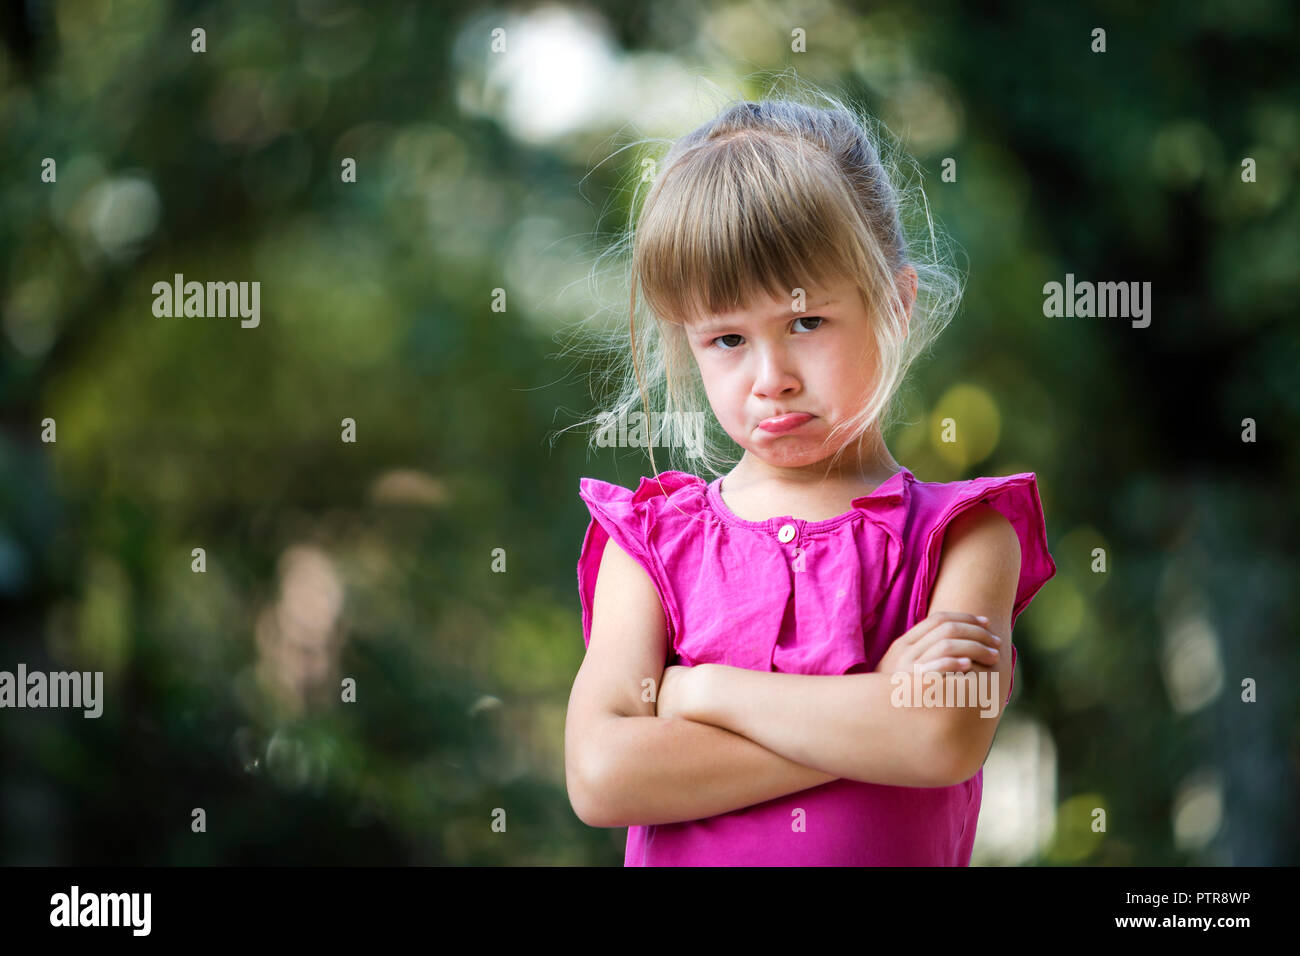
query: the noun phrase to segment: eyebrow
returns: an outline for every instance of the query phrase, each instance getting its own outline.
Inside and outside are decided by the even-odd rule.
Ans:
[[[768,318],[769,322],[785,321],[802,316],[812,314],[816,311],[836,304],[839,300],[829,299],[810,304],[807,309],[796,313],[792,308],[787,311],[776,313]],[[689,327],[693,331],[705,332],[718,327],[734,325],[734,319],[709,318],[691,323]]]

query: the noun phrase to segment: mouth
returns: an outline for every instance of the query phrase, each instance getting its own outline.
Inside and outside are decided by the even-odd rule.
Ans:
[[[795,412],[763,420],[759,423],[758,427],[770,433],[778,434],[788,432],[798,428],[813,418],[809,413]]]

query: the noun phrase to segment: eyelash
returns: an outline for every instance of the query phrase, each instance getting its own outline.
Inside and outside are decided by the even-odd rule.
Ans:
[[[727,335],[717,337],[711,340],[708,347],[716,349],[719,351],[730,351],[740,346],[724,347],[718,346],[717,343],[722,339],[732,337],[741,337],[738,333],[732,333]],[[815,320],[820,324],[809,331],[813,331],[820,327],[827,320],[819,316],[801,316],[792,321],[792,327],[795,322],[807,322]]]

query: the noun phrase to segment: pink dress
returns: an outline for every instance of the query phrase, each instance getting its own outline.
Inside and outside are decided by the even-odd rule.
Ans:
[[[1057,570],[1047,547],[1045,522],[1034,472],[942,483],[921,482],[904,468],[870,494],[852,500],[850,512],[818,522],[782,517],[756,522],[734,516],[720,497],[720,483],[679,471],[662,472],[659,480],[642,477],[636,492],[600,480],[581,478],[579,494],[593,515],[582,545],[577,569],[585,644],[589,645],[595,584],[606,541],[611,537],[647,570],[663,604],[669,632],[669,664],[720,663],[754,670],[825,675],[871,672],[891,642],[926,616],[946,525],[959,513],[984,500],[1008,518],[1021,540],[1022,565],[1011,622]],[[841,779],[741,809],[694,821],[628,828],[624,866],[749,865],[968,865],[981,803],[982,770],[961,784],[937,788],[896,787]],[[804,832],[791,828],[795,808],[806,810]]]

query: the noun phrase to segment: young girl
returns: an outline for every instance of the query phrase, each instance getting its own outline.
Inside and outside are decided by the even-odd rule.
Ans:
[[[893,184],[865,121],[828,96],[826,108],[780,99],[735,104],[676,143],[659,165],[633,237],[632,383],[603,421],[607,428],[652,391],[665,402],[662,429],[707,400],[719,427],[744,452],[731,471],[720,473],[712,438],[695,455],[716,477],[654,468],[633,490],[583,477],[579,494],[592,513],[577,567],[586,656],[574,683],[566,720],[566,775],[574,811],[591,826],[628,826],[625,865],[968,865],[980,807],[982,766],[1010,691],[1015,658],[1010,635],[1016,618],[1054,571],[1034,472],[943,483],[921,481],[894,460],[882,440],[882,423],[908,368],[952,316],[962,288],[940,256],[927,256],[905,236],[905,193]],[[654,320],[637,329],[634,298],[638,282]]]

